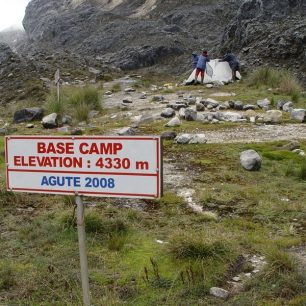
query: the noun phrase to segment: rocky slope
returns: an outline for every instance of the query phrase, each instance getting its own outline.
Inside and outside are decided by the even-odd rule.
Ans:
[[[206,48],[210,49],[219,42],[225,26],[234,15],[242,1],[226,1],[222,0],[214,1],[209,0],[201,1],[194,0],[190,1],[133,0],[93,1],[86,0],[82,1],[74,1],[62,0],[58,1],[40,0],[32,0],[28,5],[23,23],[31,44],[35,43],[50,49],[66,49],[73,50],[79,54],[102,58],[106,63],[113,64],[123,69],[132,69],[154,65],[161,61],[168,61],[183,54],[187,54],[194,49]]]
[[[223,36],[221,45],[222,49],[231,48],[240,53],[241,57],[255,64],[271,63],[277,66],[289,67],[295,69],[306,72],[306,1],[302,0],[250,0],[243,3],[238,11],[237,15],[226,29]]]

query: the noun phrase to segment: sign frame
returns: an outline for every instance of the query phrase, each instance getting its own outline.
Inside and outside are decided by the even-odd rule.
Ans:
[[[14,136],[5,136],[5,151],[6,173],[6,186],[8,191],[34,193],[48,194],[71,195],[106,197],[137,198],[156,199],[161,197],[163,192],[163,185],[162,140],[160,136],[39,136]],[[17,188],[12,186],[11,181],[11,172],[19,172],[35,173],[39,172],[56,174],[62,172],[56,170],[48,169],[44,170],[18,169],[12,169],[9,164],[10,151],[9,150],[9,142],[15,140],[51,141],[51,140],[64,142],[69,141],[75,142],[76,141],[117,141],[122,143],[140,141],[153,142],[155,146],[156,162],[156,169],[155,173],[144,173],[144,171],[134,173],[113,171],[102,171],[97,172],[93,171],[62,171],[67,174],[92,175],[105,175],[118,177],[123,180],[123,177],[130,177],[135,180],[140,179],[142,176],[148,180],[150,176],[156,178],[156,191],[149,194],[123,192],[116,191],[116,192],[93,191],[83,190],[63,190],[58,190],[43,188]]]

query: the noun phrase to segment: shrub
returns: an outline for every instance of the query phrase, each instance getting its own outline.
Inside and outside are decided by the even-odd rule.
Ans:
[[[180,233],[175,236],[170,240],[169,247],[170,254],[177,259],[186,259],[190,258],[195,259],[202,259],[210,257],[221,258],[225,256],[229,251],[228,247],[223,240],[217,240],[203,236],[199,235]]]
[[[65,96],[60,96],[60,98],[58,101],[57,93],[56,91],[52,91],[47,97],[45,105],[46,110],[50,113],[56,113],[62,115],[64,115],[63,114],[65,110]]]
[[[84,103],[79,103],[81,104],[77,104],[74,108],[74,116],[79,122],[84,121],[88,122],[89,118],[89,115],[90,109],[89,105],[88,105]]]
[[[292,72],[282,69],[275,69],[268,67],[261,67],[253,72],[248,79],[248,85],[258,87],[265,86],[275,88],[279,88],[280,93],[291,96],[291,97],[294,102],[298,102],[302,89],[302,87],[298,79],[294,76]]]

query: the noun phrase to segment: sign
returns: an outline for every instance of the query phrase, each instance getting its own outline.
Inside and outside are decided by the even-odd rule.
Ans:
[[[50,136],[9,136],[5,138],[7,172],[7,189],[11,191],[22,192],[76,195],[110,197],[143,198],[157,198],[161,196],[162,181],[161,142],[159,137],[98,137],[66,136],[62,137]]]

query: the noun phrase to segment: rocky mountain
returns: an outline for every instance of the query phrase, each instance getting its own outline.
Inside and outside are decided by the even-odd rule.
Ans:
[[[173,62],[173,66],[177,66],[175,59],[181,55],[188,55],[193,49],[198,50],[202,48],[211,49],[219,43],[225,27],[234,16],[242,1],[232,0],[228,1],[220,0],[215,1],[207,0],[176,1],[150,0],[98,0],[94,1],[90,0],[77,1],[73,0],[32,0],[27,7],[23,24],[31,43],[50,49],[62,50],[68,49],[83,55],[101,58],[108,64],[113,64],[123,69],[133,69],[150,66],[160,62]]]
[[[239,9],[237,14],[226,29],[223,35],[221,44],[222,49],[231,48],[240,54],[241,57],[252,63],[259,65],[267,63],[299,70],[306,73],[306,0],[250,0],[244,2]]]

